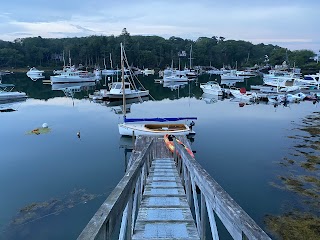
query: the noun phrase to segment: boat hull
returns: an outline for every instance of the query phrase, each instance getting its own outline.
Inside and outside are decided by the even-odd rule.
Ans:
[[[181,135],[187,135],[195,133],[185,124],[142,124],[144,123],[139,124],[123,123],[118,125],[120,135],[127,136],[137,136],[141,135],[162,136],[166,134]]]
[[[130,99],[135,98],[148,96],[149,95],[149,91],[147,90],[145,91],[139,91],[130,93],[126,93],[125,95],[125,99]],[[112,94],[108,93],[104,96],[102,97],[112,99],[116,100],[117,99],[122,99],[123,97],[123,95],[121,94]]]
[[[257,99],[257,94],[253,92],[250,92],[242,93],[238,90],[234,90],[230,89],[230,93],[236,98],[237,98],[241,100],[253,101]]]
[[[95,77],[73,77],[57,76],[52,76],[50,77],[51,83],[77,83],[90,82],[94,82],[96,81]]]
[[[5,101],[16,100],[23,99],[27,98],[27,95],[25,93],[17,92],[4,92],[0,93],[0,101]]]

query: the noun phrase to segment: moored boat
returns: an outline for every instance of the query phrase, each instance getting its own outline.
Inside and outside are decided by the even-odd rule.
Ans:
[[[223,91],[219,84],[217,82],[213,81],[210,81],[206,83],[202,83],[201,82],[200,87],[204,93],[209,94],[221,96],[223,95]]]
[[[73,83],[90,82],[94,82],[96,81],[96,77],[95,74],[91,73],[90,73],[87,71],[78,70],[74,68],[64,68],[63,71],[58,74],[59,75],[50,76],[50,79],[52,84],[59,83]]]
[[[187,135],[194,134],[194,131],[192,129],[194,122],[188,126],[188,125],[181,123],[171,123],[176,122],[182,120],[196,120],[196,118],[192,117],[191,118],[187,117],[179,118],[140,118],[130,119],[126,118],[126,96],[125,91],[122,91],[123,100],[124,118],[124,122],[119,124],[118,123],[118,127],[120,135],[134,136],[145,135],[163,135],[167,134],[182,135]],[[123,86],[125,83],[125,71],[124,73],[125,67],[125,61],[126,63],[125,55],[122,43],[121,44],[121,66],[122,72],[121,77]],[[149,124],[145,122],[159,122],[155,123]]]
[[[241,88],[239,89],[230,89],[230,93],[236,98],[240,99],[241,100],[253,101],[257,100],[257,96],[258,97],[256,93],[254,92],[246,91],[246,89],[245,88]]]
[[[44,77],[41,75],[45,72],[42,70],[38,70],[37,68],[33,67],[31,68],[30,68],[28,72],[25,74],[29,77]]]
[[[13,90],[15,86],[14,84],[0,84],[0,101],[8,101],[21,100],[27,98],[27,97],[26,93],[22,92],[13,91]]]
[[[120,135],[134,136],[145,135],[163,135],[167,134],[182,135],[192,135],[196,133],[193,130],[191,125],[180,123],[172,123],[175,121],[184,120],[182,119],[189,120],[195,120],[198,118],[155,118],[133,119],[129,119],[125,118],[124,123],[118,124]],[[155,122],[149,124],[144,122],[149,121]],[[161,123],[157,123],[160,121]]]

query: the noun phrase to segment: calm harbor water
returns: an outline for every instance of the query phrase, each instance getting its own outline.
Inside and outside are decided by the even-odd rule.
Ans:
[[[0,239],[75,239],[79,234],[108,195],[124,175],[126,162],[124,144],[131,144],[131,140],[119,136],[117,124],[122,121],[122,115],[116,113],[118,107],[90,101],[86,96],[93,91],[95,87],[91,87],[75,94],[74,99],[67,98],[62,90],[52,90],[51,85],[42,84],[41,80],[34,82],[23,74],[14,74],[3,78],[3,83],[14,83],[17,90],[26,92],[29,97],[26,101],[15,103],[11,106],[18,111],[0,113],[1,156],[0,161]],[[210,100],[203,98],[199,83],[214,80],[212,76],[201,76],[197,81],[189,83],[177,89],[173,89],[154,83],[154,77],[143,77],[141,81],[155,99],[130,105],[129,117],[160,117],[193,116],[198,117],[195,127],[196,135],[192,145],[197,160],[211,175],[261,227],[273,237],[265,224],[265,216],[285,213],[293,208],[304,209],[300,196],[293,192],[274,187],[272,183],[278,181],[278,177],[288,170],[280,162],[291,153],[298,140],[289,137],[300,133],[295,124],[300,124],[305,117],[319,111],[319,106],[310,102],[276,107],[262,103],[239,107],[239,103],[231,99],[219,100]],[[40,127],[47,122],[51,130],[48,134],[27,134],[30,130]],[[243,85],[258,84],[262,79],[257,78],[247,80]],[[95,88],[103,88],[104,79]],[[79,131],[82,137],[76,136]]]

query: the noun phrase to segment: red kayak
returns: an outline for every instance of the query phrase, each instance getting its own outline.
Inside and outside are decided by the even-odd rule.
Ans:
[[[176,139],[179,144],[183,146],[188,153],[194,158],[194,155],[190,148],[189,148],[183,143],[173,135],[166,134],[164,137],[164,140],[166,145],[171,152],[174,153],[174,149],[175,149],[173,141],[173,139]]]

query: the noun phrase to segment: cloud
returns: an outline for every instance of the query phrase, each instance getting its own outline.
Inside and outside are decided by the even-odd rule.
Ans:
[[[19,33],[26,33],[20,37],[29,36],[38,36],[54,38],[95,35],[119,35],[125,26],[131,35],[158,35],[166,38],[173,36],[195,40],[199,37],[223,36],[229,39],[247,40],[256,43],[260,40],[264,40],[266,44],[275,42],[278,38],[282,44],[309,43],[312,48],[319,49],[320,32],[315,30],[319,14],[320,2],[308,0],[302,2],[297,0],[271,0],[267,2],[255,1],[240,1],[232,0],[225,2],[202,0],[195,2],[191,0],[186,0],[182,3],[178,1],[161,0],[149,1],[143,0],[114,2],[98,0],[87,1],[75,0],[63,1],[58,0],[46,2],[46,4],[39,0],[29,0],[28,4],[15,0],[2,3],[2,11],[0,15],[0,37],[5,40],[12,40],[17,37]]]

